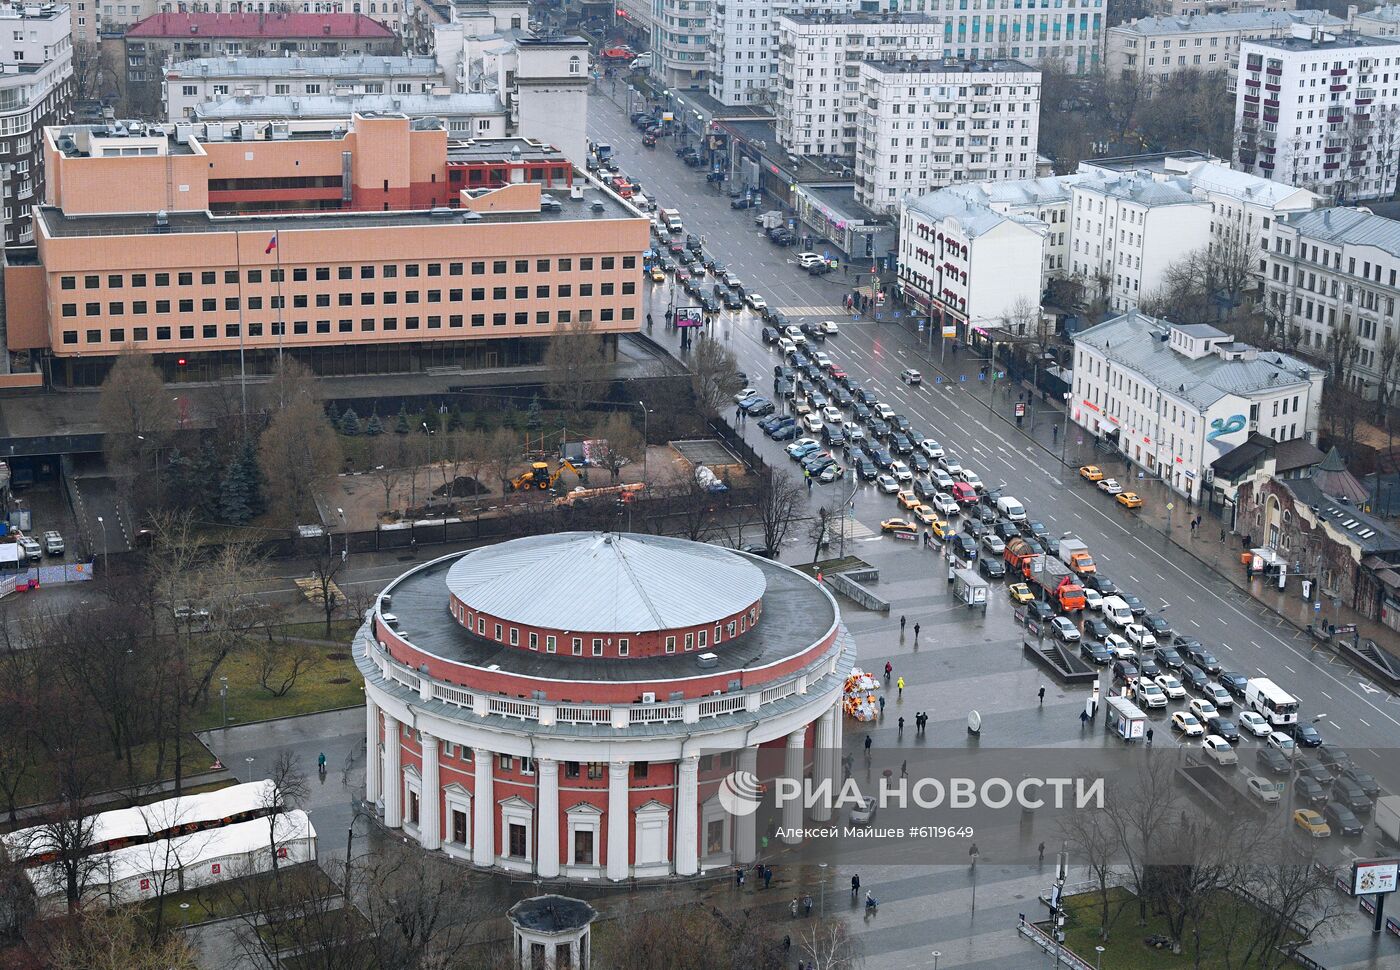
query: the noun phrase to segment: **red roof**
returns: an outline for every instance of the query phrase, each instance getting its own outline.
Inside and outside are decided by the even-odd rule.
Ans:
[[[393,38],[393,31],[365,15],[342,13],[192,13],[168,12],[153,15],[131,26],[126,32],[126,37],[174,37],[343,39],[350,38]]]

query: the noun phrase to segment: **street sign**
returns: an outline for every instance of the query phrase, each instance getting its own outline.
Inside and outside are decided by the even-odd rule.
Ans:
[[[951,325],[947,325],[945,324],[942,329],[942,335],[946,338],[955,338],[957,334],[957,329],[955,324]]]
[[[1165,507],[1169,512],[1174,510],[1174,502],[1168,502]]]
[[[920,320],[918,324],[918,333],[922,334],[925,330],[925,325],[924,321]]]
[[[1023,403],[1016,403],[1014,413],[1016,417],[1023,417],[1026,412],[1026,405]]]

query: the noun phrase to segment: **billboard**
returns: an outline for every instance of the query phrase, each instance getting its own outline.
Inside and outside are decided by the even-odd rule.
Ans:
[[[1397,888],[1397,877],[1400,873],[1400,859],[1391,858],[1385,859],[1356,860],[1353,864],[1352,895],[1364,895],[1395,892]]]
[[[704,324],[703,313],[703,308],[698,306],[688,306],[684,307],[677,307],[674,312],[673,323],[675,327],[699,327]]]

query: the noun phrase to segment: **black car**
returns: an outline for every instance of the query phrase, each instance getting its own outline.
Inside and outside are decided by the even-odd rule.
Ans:
[[[1290,773],[1291,767],[1289,758],[1276,748],[1269,746],[1262,746],[1256,749],[1256,762],[1269,773],[1277,775],[1286,775]]]
[[[1054,609],[1047,603],[1042,600],[1037,599],[1030,603],[1027,607],[1029,617],[1043,624],[1048,622],[1052,618],[1057,615]]]
[[[824,343],[827,336],[820,326],[811,322],[807,322],[800,325],[800,331],[808,340],[820,343]]]
[[[862,423],[866,422],[869,418],[871,413],[868,407],[857,399],[850,406],[853,420]]]
[[[1336,834],[1350,838],[1360,837],[1364,832],[1363,824],[1353,811],[1344,804],[1337,801],[1329,801],[1323,809],[1322,814],[1330,829]]]
[[[1361,785],[1344,774],[1335,780],[1331,787],[1331,796],[1334,801],[1340,802],[1359,815],[1369,815],[1372,809],[1371,799],[1367,796]]]
[[[1043,541],[1049,536],[1049,530],[1043,523],[1037,520],[1030,520],[1021,524],[1020,529],[1022,534],[1027,537]]]
[[[1152,657],[1145,655],[1140,655],[1138,661],[1138,666],[1142,675],[1149,677],[1155,677],[1163,673],[1163,668]]]
[[[743,304],[742,298],[734,291],[726,289],[719,297],[726,309],[743,309]]]
[[[896,431],[890,437],[891,443],[894,451],[901,456],[913,454],[914,448],[913,443],[906,434]]]
[[[854,463],[858,474],[864,481],[873,481],[878,477],[879,473],[878,469],[868,456],[864,456]]]
[[[699,299],[705,312],[713,314],[719,312],[720,308],[719,302],[710,296],[702,295]]]
[[[1000,519],[995,524],[992,531],[1005,542],[1009,542],[1011,539],[1020,537],[1019,529],[1015,523],[1005,519]]]
[[[975,541],[980,542],[983,537],[989,534],[989,530],[984,524],[977,520],[972,519],[968,519],[963,522],[961,531],[970,535]]]
[[[1317,806],[1325,803],[1329,799],[1328,789],[1314,779],[1306,775],[1301,774],[1294,780],[1293,795],[1294,799],[1305,803],[1311,806]]]
[[[795,419],[789,415],[773,415],[760,421],[759,426],[764,433],[769,435],[779,427],[791,423],[795,423]]]
[[[875,391],[862,387],[852,388],[857,400],[868,407],[872,407],[879,402],[879,396]]]
[[[869,449],[871,458],[877,466],[882,470],[886,470],[890,468],[893,463],[894,459],[888,450],[877,445]]]
[[[1135,618],[1142,616],[1146,613],[1146,606],[1138,597],[1132,594],[1120,591],[1119,595],[1124,601]]]
[[[790,399],[795,397],[796,392],[793,384],[787,380],[781,379],[775,379],[773,386],[775,396]]]
[[[1231,671],[1222,671],[1218,676],[1219,683],[1237,700],[1244,701],[1245,697],[1245,689],[1249,679],[1239,672]]]
[[[1300,776],[1307,776],[1325,788],[1330,788],[1333,775],[1325,765],[1313,762],[1306,762],[1301,759],[1297,759],[1296,766]]]
[[[867,427],[872,438],[882,440],[888,437],[890,433],[889,425],[883,420],[877,417],[873,417],[867,422]]]
[[[839,407],[844,409],[850,407],[853,401],[852,395],[843,387],[838,384],[832,388],[831,395],[833,402]]]
[[[1368,772],[1354,765],[1343,774],[1343,778],[1356,783],[1370,799],[1379,796],[1379,787],[1374,777]]]
[[[1140,622],[1150,630],[1159,642],[1166,642],[1172,634],[1172,630],[1167,620],[1158,614],[1146,613]]]
[[[1080,653],[1082,658],[1097,665],[1107,665],[1113,660],[1113,653],[1101,643],[1091,641],[1084,637],[1080,643]]]
[[[895,428],[899,431],[906,434],[910,434],[912,430],[912,424],[906,416],[900,413],[895,413],[890,420]]]
[[[1295,722],[1284,729],[1285,733],[1289,734],[1300,747],[1313,748],[1320,746],[1323,742],[1321,735],[1311,724],[1303,722]]]
[[[820,262],[814,262],[807,266],[806,271],[808,274],[813,276],[824,275],[832,271],[832,266],[827,262],[824,261]]]
[[[915,450],[909,457],[909,464],[916,474],[926,474],[930,471],[931,465],[928,459],[922,452]]]
[[[1191,664],[1187,664],[1182,668],[1179,676],[1184,685],[1198,692],[1204,689],[1210,682],[1210,677],[1201,669]]]
[[[976,545],[969,536],[959,533],[950,537],[948,541],[948,547],[953,554],[970,563],[978,558]]]
[[[1006,566],[1002,560],[990,557],[979,558],[978,571],[983,577],[989,579],[997,579],[1004,578],[1007,573]]]
[[[1130,661],[1121,659],[1113,661],[1112,668],[1112,675],[1115,681],[1128,681],[1135,680],[1139,675],[1139,671],[1135,664]]]
[[[977,505],[971,514],[976,516],[979,521],[989,526],[996,522],[999,518],[998,514],[995,510],[981,505]]]
[[[780,334],[772,327],[765,326],[761,330],[761,338],[765,344],[776,344],[780,338]]]
[[[1086,616],[1084,620],[1083,625],[1083,632],[1086,638],[1090,637],[1101,641],[1109,635],[1112,631],[1106,621],[1099,617]]]
[[[776,441],[789,441],[796,438],[800,427],[795,423],[780,428],[770,436]]]
[[[1052,536],[1047,536],[1042,541],[1047,555],[1058,558],[1060,554],[1060,541],[1058,537]]]
[[[1105,597],[1118,594],[1119,588],[1107,576],[1096,572],[1082,577],[1085,586],[1094,589]]]
[[[1206,730],[1208,734],[1216,734],[1232,744],[1238,744],[1241,738],[1240,733],[1236,725],[1232,720],[1218,716],[1214,716],[1207,719],[1206,724]]]
[[[1159,646],[1153,651],[1153,655],[1159,664],[1170,670],[1178,670],[1184,666],[1184,660],[1174,648]]]
[[[1326,766],[1334,775],[1339,775],[1353,766],[1353,762],[1346,751],[1332,744],[1324,743],[1317,748],[1317,758],[1319,763]]]
[[[1185,656],[1189,662],[1198,666],[1203,670],[1212,675],[1220,673],[1222,667],[1212,652],[1197,641],[1192,644],[1185,646]]]

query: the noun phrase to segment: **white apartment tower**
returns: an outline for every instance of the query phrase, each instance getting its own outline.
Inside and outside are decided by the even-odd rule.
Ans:
[[[44,199],[44,157],[42,132],[45,127],[62,124],[69,120],[74,92],[70,7],[63,4],[42,7],[10,5],[0,6],[0,28],[8,42],[0,59],[0,172],[0,192],[3,196],[5,243],[30,243],[34,239],[30,207]]]
[[[693,89],[706,87],[712,63],[712,6],[717,0],[652,0],[651,28],[652,74],[666,87],[672,89]]]
[[[1041,72],[1015,60],[966,61],[948,60],[861,61],[855,163],[855,200],[877,212],[896,212],[904,195],[924,192],[957,182],[1034,177],[1036,170]]]
[[[1236,96],[1236,162],[1241,169],[1311,189],[1333,202],[1376,198],[1394,192],[1396,181],[1395,149],[1400,143],[1400,88],[1393,83],[1400,66],[1400,37],[1338,36],[1317,29],[1295,28],[1295,37],[1242,43],[1240,51],[1239,80]]]

